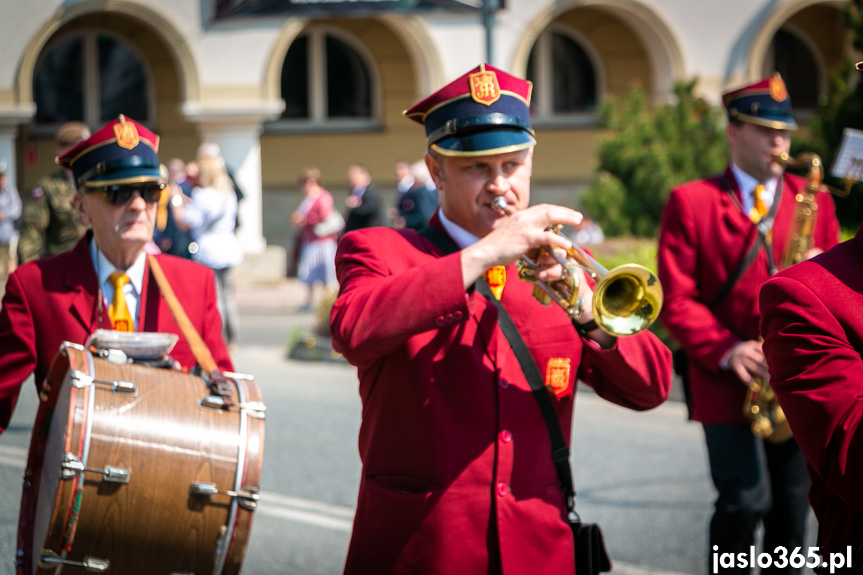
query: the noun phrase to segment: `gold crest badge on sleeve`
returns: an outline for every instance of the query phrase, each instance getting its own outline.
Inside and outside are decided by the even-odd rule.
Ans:
[[[559,396],[566,392],[569,386],[571,361],[571,358],[552,357],[548,359],[546,372],[545,383],[546,387],[556,395],[554,396]]]

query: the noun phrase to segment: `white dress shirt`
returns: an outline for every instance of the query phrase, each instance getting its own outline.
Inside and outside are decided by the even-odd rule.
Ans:
[[[778,178],[774,177],[764,182],[761,182],[741,169],[733,163],[730,164],[731,170],[738,184],[738,187],[741,193],[743,212],[748,216],[754,205],[754,199],[752,193],[759,184],[763,184],[765,189],[760,195],[762,201],[768,210],[772,207],[778,183]]]
[[[476,243],[480,238],[472,234],[446,218],[442,210],[438,207],[438,212],[443,228],[459,247],[461,250]]]
[[[115,288],[109,278],[113,272],[118,271],[127,275],[131,279],[123,287],[126,303],[134,323],[134,329],[138,332],[139,318],[139,303],[141,298],[145,268],[146,252],[142,252],[131,266],[126,270],[116,268],[107,259],[96,244],[95,239],[90,242],[91,257],[93,262],[103,296],[103,305],[105,310],[109,309],[114,297]]]

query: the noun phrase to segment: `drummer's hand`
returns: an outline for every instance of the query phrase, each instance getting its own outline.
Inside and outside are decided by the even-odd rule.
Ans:
[[[752,381],[753,377],[759,377],[765,380],[769,379],[769,373],[767,363],[762,348],[761,342],[754,340],[749,340],[738,343],[728,353],[727,361],[728,369],[734,373],[743,383],[748,385]]]
[[[463,278],[466,289],[471,285],[491,267],[497,265],[507,265],[514,262],[534,248],[545,245],[565,249],[571,247],[571,242],[566,238],[545,229],[553,224],[578,225],[582,219],[581,213],[565,207],[542,204],[515,212],[510,216],[502,215],[489,217],[493,227],[492,231],[461,253]],[[496,213],[490,205],[480,209],[488,211],[487,215]],[[560,273],[559,269],[548,273]]]
[[[166,353],[163,357],[166,363],[170,362],[170,368],[174,370],[180,371],[184,371],[182,365],[178,361],[174,359]]]
[[[817,247],[813,247],[806,251],[804,255],[804,260],[808,260],[824,252],[823,251],[822,249]]]

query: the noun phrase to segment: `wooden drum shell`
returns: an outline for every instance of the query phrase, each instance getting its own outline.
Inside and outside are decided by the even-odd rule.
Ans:
[[[176,371],[129,364],[117,365],[93,356],[79,346],[65,343],[53,362],[42,391],[28,459],[19,525],[18,575],[57,572],[55,565],[39,565],[44,549],[74,563],[89,557],[110,561],[110,574],[239,573],[246,550],[254,511],[237,504],[236,498],[220,493],[212,496],[190,493],[192,483],[215,484],[219,491],[258,491],[263,452],[264,419],[237,407],[209,408],[199,405],[210,394],[203,379]],[[108,482],[97,472],[72,473],[74,477],[61,480],[61,460],[64,453],[72,453],[89,469],[101,470],[107,466],[129,470],[129,483]],[[241,404],[261,401],[260,391],[253,381],[237,379],[233,399]],[[137,389],[137,394],[113,392],[108,382],[131,381]],[[66,563],[62,570],[64,574],[86,573],[85,568]],[[80,386],[77,373],[97,379],[96,383]]]

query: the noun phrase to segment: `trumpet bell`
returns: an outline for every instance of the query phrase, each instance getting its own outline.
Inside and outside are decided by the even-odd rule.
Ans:
[[[614,268],[602,277],[594,289],[592,309],[595,320],[600,329],[616,337],[632,335],[646,329],[657,319],[663,303],[663,291],[657,276],[646,267],[635,264],[626,264]]]

